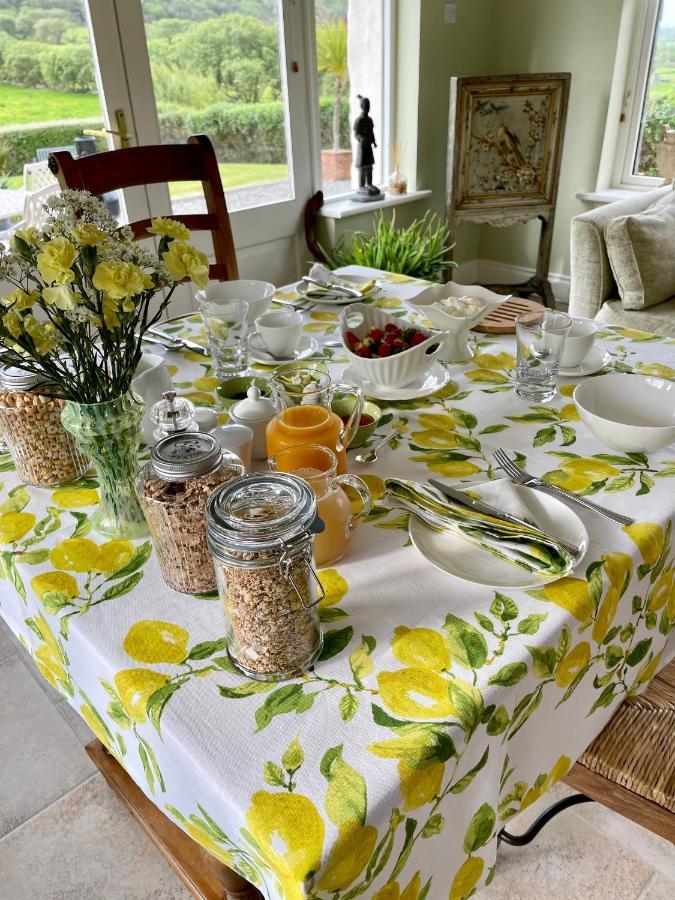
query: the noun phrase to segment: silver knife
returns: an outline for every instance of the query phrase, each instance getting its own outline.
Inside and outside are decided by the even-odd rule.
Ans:
[[[535,524],[519,518],[489,505],[482,501],[471,498],[466,493],[458,491],[435,479],[428,479],[428,483],[449,498],[463,506],[468,507],[479,513],[500,519],[515,525],[535,530],[548,539],[557,543],[564,548],[574,557],[578,556],[579,548],[559,538],[552,537],[544,532]]]
[[[173,344],[174,348],[179,347],[192,350],[206,356],[210,356],[208,349],[189,339],[169,334],[163,331],[156,326],[151,326],[146,332]]]

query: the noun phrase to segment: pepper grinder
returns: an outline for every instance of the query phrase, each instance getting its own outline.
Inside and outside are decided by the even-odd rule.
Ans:
[[[156,442],[173,433],[195,432],[200,428],[195,421],[195,405],[185,398],[178,396],[174,390],[163,392],[161,401],[153,405],[151,412],[151,418],[156,426],[153,435]]]

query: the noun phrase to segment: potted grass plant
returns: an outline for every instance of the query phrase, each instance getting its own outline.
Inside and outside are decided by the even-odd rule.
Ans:
[[[68,191],[47,200],[48,222],[43,228],[28,228],[14,233],[9,250],[0,251],[0,278],[14,286],[10,294],[0,299],[0,352],[3,362],[32,373],[56,389],[64,402],[61,418],[65,428],[73,434],[77,448],[91,459],[99,480],[101,501],[92,518],[92,526],[102,534],[118,537],[136,537],[146,532],[144,518],[134,491],[143,403],[131,390],[131,382],[141,357],[143,335],[162,316],[178,283],[190,279],[201,289],[208,282],[208,259],[189,243],[190,232],[182,223],[169,219],[154,219],[149,231],[160,238],[156,255],[137,243],[129,227],[118,228],[98,200],[86,192]]]

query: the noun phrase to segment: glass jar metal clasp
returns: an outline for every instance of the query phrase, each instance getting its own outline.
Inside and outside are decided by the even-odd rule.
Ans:
[[[303,607],[309,609],[319,604],[325,598],[325,592],[317,573],[311,561],[311,550],[306,547],[296,554],[289,552],[288,546],[282,542],[283,550],[278,564],[280,575],[289,581],[298,596]],[[299,556],[309,570],[317,585],[319,590],[319,595],[316,600],[308,604],[293,577],[291,570],[293,563]],[[305,533],[306,538],[309,539],[309,534]]]

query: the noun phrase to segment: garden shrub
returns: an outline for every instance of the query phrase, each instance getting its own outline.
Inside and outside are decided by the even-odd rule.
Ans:
[[[75,44],[71,45],[46,46],[42,51],[40,61],[43,86],[57,90],[79,92],[93,92],[95,88],[95,83],[91,50],[88,46]]]
[[[3,80],[15,84],[31,87],[36,87],[42,84],[41,56],[43,49],[43,44],[31,41],[15,41],[8,46],[3,54],[3,63],[2,72]]]
[[[75,137],[82,134],[83,128],[101,128],[103,124],[101,120],[93,119],[75,120],[66,124],[34,126],[9,126],[0,128],[0,141],[5,148],[7,156],[7,171],[16,174],[21,174],[24,163],[36,161],[36,149],[40,147],[55,147],[73,144]],[[105,143],[100,141],[100,149],[105,149]]]

